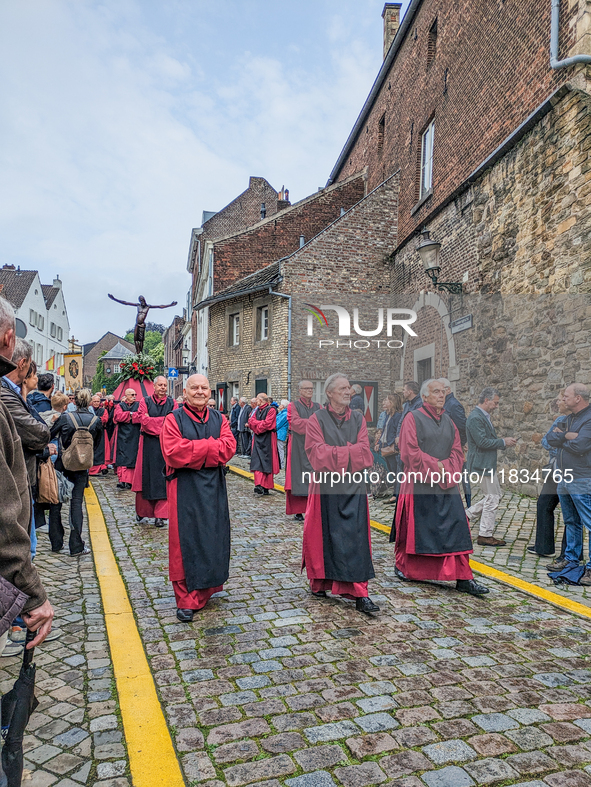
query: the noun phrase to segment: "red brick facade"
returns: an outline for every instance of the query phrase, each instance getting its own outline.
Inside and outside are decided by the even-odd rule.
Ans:
[[[550,24],[550,0],[523,0],[508,2],[500,0],[458,1],[422,0],[389,70],[384,72],[382,86],[346,159],[332,177],[339,181],[367,167],[369,189],[373,188],[387,176],[399,170],[401,175],[399,226],[399,243],[403,243],[470,175],[511,134],[555,91],[572,77],[573,69],[553,71],[549,63]],[[418,209],[417,176],[420,165],[422,133],[433,119],[435,124],[433,167],[433,192]],[[561,50],[573,43],[573,25],[579,3],[562,2]],[[433,32],[436,23],[436,41],[433,49]]]

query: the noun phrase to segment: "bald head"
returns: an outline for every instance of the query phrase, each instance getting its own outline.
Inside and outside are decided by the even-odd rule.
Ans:
[[[136,399],[136,393],[134,389],[132,388],[128,388],[125,392],[124,399],[127,404],[132,404]]]
[[[189,377],[184,388],[184,396],[188,405],[200,411],[205,409],[211,396],[211,391],[208,379],[204,375],[198,374],[194,374]]]

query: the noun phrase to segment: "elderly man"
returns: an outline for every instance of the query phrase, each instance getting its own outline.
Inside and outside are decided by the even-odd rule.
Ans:
[[[458,430],[450,416],[444,412],[445,390],[442,380],[431,379],[424,382],[420,392],[423,405],[409,413],[401,429],[399,445],[405,469],[405,478],[401,485],[396,514],[396,573],[401,579],[455,581],[457,590],[478,596],[488,593],[488,588],[474,581],[468,557],[473,550],[469,526],[458,487],[464,459]]]
[[[419,394],[419,386],[417,382],[413,381],[407,381],[403,387],[403,398],[404,402],[403,406],[402,415],[397,428],[396,442],[398,445],[403,422],[407,415],[412,411],[422,406],[422,400]]]
[[[579,557],[583,548],[583,535],[585,527],[591,533],[591,411],[589,386],[574,382],[566,388],[563,395],[564,405],[570,411],[563,423],[556,426],[547,433],[546,438],[549,445],[557,449],[556,460],[556,470],[560,475],[557,491],[559,497],[566,530],[566,549],[563,560],[559,559],[548,566],[553,579],[564,578],[568,582],[591,586],[591,539],[589,543],[589,560],[585,567],[579,567]]]
[[[325,393],[328,400],[327,408],[318,410],[309,417],[306,431],[305,448],[312,470],[303,535],[303,559],[313,595],[326,598],[327,591],[355,600],[357,610],[367,614],[378,612],[380,608],[368,597],[368,580],[375,576],[371,555],[371,546],[368,502],[363,471],[371,467],[373,460],[366,423],[360,411],[350,409],[351,390],[347,376],[336,372],[326,380]]]
[[[101,421],[103,425],[100,440],[95,448],[94,453],[93,465],[88,472],[91,477],[99,474],[108,475],[108,470],[106,454],[106,443],[107,439],[105,431],[105,426],[108,419],[108,412],[101,402],[101,395],[97,393],[92,396],[90,411],[94,413]]]
[[[53,618],[53,610],[31,558],[31,545],[29,535],[31,523],[31,500],[27,470],[20,437],[10,414],[2,399],[0,399],[0,517],[0,574],[27,596],[22,614],[27,627],[38,634],[28,648],[41,644],[50,632]],[[0,296],[0,375],[15,373],[17,366],[11,360],[15,347],[15,317],[13,307]],[[6,642],[8,631],[0,639],[0,653]]]
[[[125,392],[123,400],[116,405],[113,419],[116,426],[116,434],[114,439],[116,447],[115,456],[118,480],[117,487],[121,489],[132,489],[133,476],[137,458],[140,435],[139,404],[137,400],[136,391],[132,388],[128,388]]]
[[[132,489],[136,494],[136,519],[139,523],[145,517],[154,517],[154,525],[160,528],[165,526],[168,515],[167,493],[165,475],[165,462],[161,451],[160,436],[166,416],[176,409],[177,403],[167,394],[168,384],[165,376],[158,376],[154,382],[154,393],[141,400],[137,413],[137,421],[141,427],[136,464],[132,485]]]
[[[170,522],[169,527],[169,571],[175,594],[178,619],[182,622],[192,622],[194,611],[203,608],[213,593],[221,591],[229,575],[230,545],[230,524],[224,466],[235,453],[236,442],[226,418],[218,411],[207,406],[211,392],[208,380],[202,375],[192,375],[186,382],[184,405],[165,418],[160,437],[162,452],[166,463]]]
[[[312,471],[305,449],[305,441],[309,419],[314,413],[321,409],[320,404],[312,401],[314,386],[310,380],[302,380],[298,385],[299,397],[298,401],[289,403],[287,414],[290,433],[287,448],[287,459],[285,479],[286,507],[286,514],[294,514],[296,520],[303,521],[308,499],[308,482],[303,481],[303,473]]]
[[[496,512],[502,496],[502,492],[497,474],[497,451],[515,446],[517,442],[515,438],[498,438],[490,416],[499,406],[500,394],[495,388],[485,387],[479,397],[479,403],[470,414],[466,422],[468,449],[466,464],[469,473],[477,472],[482,480],[476,484],[483,495],[479,502],[469,507],[465,512],[470,520],[480,515],[479,535],[477,541],[478,545],[498,547],[506,546],[506,541],[494,537],[495,520]]]
[[[232,397],[230,401],[230,411],[229,415],[230,421],[230,427],[233,434],[237,443],[238,443],[239,434],[238,427],[238,421],[239,415],[241,411],[241,406],[238,401],[236,397]]]
[[[277,412],[266,393],[260,393],[257,398],[257,407],[250,416],[248,426],[254,434],[250,467],[254,474],[254,494],[261,495],[269,495],[269,490],[274,488],[274,475],[280,471],[279,455],[277,447],[276,420]]]

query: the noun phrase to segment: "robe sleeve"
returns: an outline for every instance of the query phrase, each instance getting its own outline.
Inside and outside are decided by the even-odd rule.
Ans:
[[[288,407],[288,422],[289,422],[291,431],[296,433],[306,435],[309,419],[301,418],[294,404],[290,403]]]
[[[210,437],[202,440],[191,440],[182,437],[176,419],[170,414],[163,419],[164,423],[160,436],[160,440],[163,456],[169,468],[189,468],[198,470],[204,467],[214,467],[225,463],[234,455],[236,448],[236,442],[226,419],[222,419],[219,438]]]
[[[372,466],[373,460],[368,438],[367,427],[364,420],[361,426],[356,444],[349,443],[345,446],[331,446],[326,444],[320,423],[313,414],[308,421],[305,445],[306,452],[314,471],[329,471],[340,472],[347,471],[356,472],[362,469]]]
[[[147,405],[145,399],[140,402],[138,410],[138,418],[137,423],[141,424],[142,431],[148,434],[157,436],[161,434],[161,433],[166,416],[158,417],[150,417],[148,414]],[[177,408],[177,404],[175,401],[173,410]]]
[[[114,416],[114,423],[127,423],[131,421],[131,415],[132,415],[131,411],[123,411],[119,404],[115,407]]]
[[[259,420],[253,415],[249,420],[248,425],[255,434],[262,434],[266,432],[275,430],[276,426],[276,411],[274,407],[270,407],[267,415],[264,420]]]
[[[441,474],[438,462],[442,463],[446,477],[437,483],[443,489],[453,488],[456,484],[451,477],[455,472],[461,472],[464,460],[459,433],[454,423],[454,441],[450,455],[447,459],[439,460],[421,450],[418,444],[415,420],[412,416],[404,419],[400,434],[400,455],[404,464],[405,472],[421,473],[423,483],[430,483],[432,473]]]
[[[108,423],[109,417],[109,412],[105,407],[100,419],[104,426]]]

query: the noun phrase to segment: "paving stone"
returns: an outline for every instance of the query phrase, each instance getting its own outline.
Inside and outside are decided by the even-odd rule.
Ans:
[[[449,739],[462,737],[466,737],[477,733],[478,731],[474,724],[466,719],[456,719],[448,721],[439,722],[432,725],[433,729],[444,739]]]
[[[254,741],[250,740],[239,741],[222,745],[213,752],[213,756],[216,762],[220,764],[224,764],[244,760],[252,759],[258,756],[260,752],[258,747]]]
[[[333,766],[347,759],[342,747],[335,745],[324,745],[296,751],[293,756],[297,762],[304,771],[316,771]]]
[[[215,779],[216,772],[208,755],[204,752],[193,752],[182,756],[181,760],[184,772],[186,777],[189,782],[201,782],[210,779]]]
[[[579,727],[573,724],[566,722],[555,722],[553,723],[544,724],[540,727],[551,736],[557,743],[565,743],[579,740],[584,737],[586,737],[586,733]]]
[[[558,721],[568,721],[580,719],[591,719],[591,708],[577,703],[560,703],[556,704],[540,705],[540,711],[547,714],[552,718]]]
[[[545,782],[552,787],[591,787],[591,777],[580,771],[562,771],[562,772],[550,775],[545,778]]]
[[[362,683],[357,687],[368,696],[373,696],[396,693],[398,690],[396,686],[390,681],[377,681],[369,683]]]
[[[419,724],[418,726],[394,731],[393,735],[401,747],[406,748],[412,748],[425,745],[433,742],[437,740],[437,735],[428,727]]]
[[[267,721],[261,718],[253,718],[234,724],[229,724],[211,729],[206,740],[208,745],[217,745],[244,738],[250,738],[267,734],[271,731]]]
[[[407,708],[396,711],[396,717],[401,724],[405,726],[415,726],[422,723],[441,719],[440,714],[433,708],[429,706],[427,706],[420,708]]]
[[[60,749],[54,746],[47,744],[43,745],[25,753],[26,758],[37,764],[42,764],[62,753]]]
[[[521,775],[534,774],[539,774],[554,770],[556,767],[556,762],[539,750],[530,752],[510,755],[505,761]]]
[[[64,774],[80,766],[84,762],[83,759],[70,753],[62,753],[48,762],[44,763],[44,767],[53,772],[60,774]]]
[[[108,763],[100,763],[97,767],[97,777],[100,779],[107,779],[122,776],[125,774],[127,764],[125,760]]]
[[[358,732],[358,728],[353,722],[347,721],[341,721],[339,722],[331,723],[304,729],[304,734],[311,743],[326,742],[345,738]]]
[[[354,721],[366,732],[377,732],[391,730],[399,726],[398,722],[388,713],[376,713],[361,717],[357,717]]]
[[[178,730],[175,739],[177,749],[181,752],[191,751],[204,748],[204,738],[202,733],[197,727],[189,727]]]
[[[376,733],[354,738],[346,739],[346,743],[355,758],[361,760],[366,757],[400,748],[399,744],[392,736],[387,733]]]
[[[376,762],[371,761],[358,765],[340,767],[335,769],[335,775],[342,783],[346,787],[365,787],[368,785],[380,784],[388,779]]]
[[[336,784],[330,774],[326,771],[320,771],[320,770],[305,775],[286,780],[285,783],[288,787],[336,787]]]
[[[552,745],[553,739],[542,730],[538,728],[530,726],[522,729],[507,731],[506,736],[512,740],[519,748],[525,751],[530,751],[535,749],[547,747]]]
[[[423,754],[413,751],[405,751],[397,754],[387,756],[382,758],[379,762],[380,766],[386,773],[389,777],[395,779],[419,771],[427,771],[432,770],[434,766],[431,763]]]
[[[493,784],[515,778],[519,776],[518,772],[505,761],[497,758],[489,758],[465,765],[465,768],[478,784]]]
[[[304,694],[299,694],[286,700],[287,704],[292,710],[297,711],[324,705],[325,701],[319,694],[311,693]]]
[[[474,781],[464,769],[456,766],[448,766],[442,769],[421,775],[427,787],[470,787],[474,785]]]
[[[304,748],[307,744],[300,734],[295,732],[287,732],[265,738],[260,742],[264,750],[271,753],[277,753],[290,752],[295,750]]]
[[[245,691],[223,694],[219,698],[224,706],[241,705],[252,702],[256,700],[256,696],[253,691],[249,690]]]
[[[591,762],[591,751],[585,746],[568,745],[564,746],[552,746],[547,749],[546,753],[558,762],[562,767],[572,767]]]
[[[303,712],[305,713],[297,713],[285,714],[281,716],[273,716],[271,720],[272,723],[275,728],[280,731],[296,730],[315,725],[317,718],[311,713]]]
[[[228,768],[224,771],[224,777],[229,787],[238,787],[259,780],[284,776],[294,772],[298,768],[287,755],[283,754],[278,756],[255,762],[232,766]]]
[[[518,722],[514,719],[502,713],[490,713],[472,716],[471,721],[483,729],[488,732],[503,732],[507,730],[519,728]]]
[[[76,728],[74,727],[65,732],[58,735],[52,740],[55,745],[71,748],[83,740],[88,736],[88,732],[80,728]]]
[[[437,765],[441,765],[450,762],[467,762],[477,758],[477,753],[467,744],[463,741],[458,739],[431,744],[424,747],[422,751],[429,759]]]
[[[385,695],[381,696],[374,696],[359,700],[356,700],[356,704],[366,713],[375,713],[397,707],[397,704],[390,696]]]
[[[258,675],[256,676],[250,676],[242,678],[238,678],[236,681],[237,685],[240,689],[258,689],[270,684],[270,679],[265,675]]]
[[[550,717],[545,713],[538,709],[528,708],[519,708],[507,710],[507,714],[523,725],[528,725],[546,721],[550,721]]]

